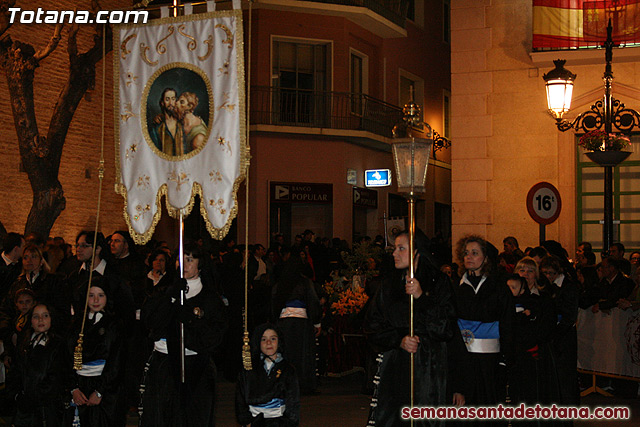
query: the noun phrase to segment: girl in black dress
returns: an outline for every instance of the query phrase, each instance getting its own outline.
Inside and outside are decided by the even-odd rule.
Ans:
[[[283,358],[283,345],[282,335],[275,325],[264,324],[257,327],[253,334],[251,347],[252,359],[252,370],[248,371],[244,370],[239,374],[236,390],[236,415],[238,422],[242,425],[251,425],[251,427],[294,427],[299,425],[299,411],[300,407],[298,382],[294,367]]]
[[[84,330],[82,353],[82,369],[76,371],[72,376],[72,403],[77,409],[76,414],[79,418],[81,426],[100,427],[113,426],[116,422],[116,401],[121,384],[123,336],[121,324],[112,312],[105,276],[93,277],[88,296],[88,307]],[[74,340],[70,343],[71,353],[74,350],[81,327],[84,312],[76,313],[76,318],[74,322]]]
[[[64,399],[69,395],[65,392],[66,380],[68,373],[68,359],[64,340],[57,334],[52,326],[54,318],[53,310],[47,303],[39,303],[32,310],[29,321],[29,327],[25,328],[19,342],[14,362],[7,381],[9,392],[16,397],[16,412],[13,423],[16,427],[55,426],[62,426],[64,403]]]

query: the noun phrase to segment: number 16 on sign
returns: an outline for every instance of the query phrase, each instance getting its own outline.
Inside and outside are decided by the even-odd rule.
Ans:
[[[546,240],[545,233],[545,226],[554,222],[559,217],[561,210],[561,199],[559,191],[552,184],[545,182],[540,182],[532,187],[528,193],[526,203],[529,214],[533,220],[540,224],[540,244]]]

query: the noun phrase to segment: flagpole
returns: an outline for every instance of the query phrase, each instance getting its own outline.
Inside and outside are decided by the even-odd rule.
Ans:
[[[180,209],[179,220],[179,267],[181,280],[184,278],[184,226],[183,211]],[[184,323],[180,322],[179,334],[180,350],[180,373],[181,383],[185,384],[185,346]],[[180,303],[181,307],[184,306],[186,290],[180,289]]]

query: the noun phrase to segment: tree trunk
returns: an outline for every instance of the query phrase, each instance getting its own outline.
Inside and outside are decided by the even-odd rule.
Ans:
[[[25,227],[25,234],[36,231],[46,238],[56,220],[66,206],[66,200],[58,175],[62,151],[69,127],[78,106],[87,91],[93,89],[95,82],[95,65],[103,58],[102,39],[101,31],[96,34],[93,47],[83,54],[78,54],[76,42],[77,27],[69,31],[67,51],[69,58],[69,75],[56,103],[46,137],[40,135],[34,107],[33,85],[35,70],[41,61],[56,48],[59,38],[59,28],[46,49],[37,53],[31,45],[12,40],[10,36],[5,35],[0,41],[0,67],[5,71],[23,167],[27,173],[33,193],[33,201]],[[110,27],[107,31],[106,53],[112,49]]]

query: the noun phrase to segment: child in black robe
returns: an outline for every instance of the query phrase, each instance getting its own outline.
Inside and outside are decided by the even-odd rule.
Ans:
[[[67,352],[64,340],[54,332],[52,325],[54,317],[51,307],[44,303],[40,303],[35,306],[30,314],[27,325],[20,337],[13,366],[9,374],[8,384],[10,393],[15,396],[16,404],[16,413],[12,425],[19,427],[26,427],[45,426],[52,427],[62,426],[64,404],[64,400],[68,395],[65,391],[65,380],[68,374]]]
[[[515,361],[509,374],[509,393],[513,404],[525,403],[531,405],[538,404],[550,404],[552,397],[557,395],[557,379],[553,367],[553,360],[550,349],[550,341],[556,318],[552,302],[544,295],[535,295],[530,292],[525,278],[513,274],[507,278],[507,283],[514,297],[514,308],[515,312],[514,331]]]
[[[253,333],[251,349],[252,357],[252,370],[243,370],[239,375],[236,391],[236,418],[241,425],[250,425],[254,427],[293,427],[299,425],[299,388],[295,368],[282,357],[282,335],[276,326],[267,323],[257,327]]]
[[[122,335],[122,326],[113,313],[104,277],[94,277],[88,296],[88,309],[85,321],[82,352],[82,369],[75,371],[71,378],[73,403],[76,407],[81,427],[106,427],[116,424],[116,402],[121,383],[123,342]],[[70,343],[71,351],[75,348],[77,338],[81,328],[83,312],[79,312],[74,323],[74,340]]]

